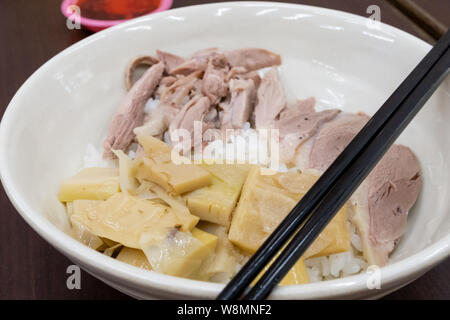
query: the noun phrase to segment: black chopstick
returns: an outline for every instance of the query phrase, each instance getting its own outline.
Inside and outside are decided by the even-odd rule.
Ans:
[[[261,278],[245,297],[244,299],[255,300],[264,299],[299,259],[324,228],[331,220],[373,168],[425,103],[445,77],[450,67],[450,48],[410,95],[386,124],[382,130],[351,165],[346,172],[334,185],[318,207],[295,236]]]
[[[400,105],[418,85],[446,51],[450,43],[450,33],[446,33],[436,45],[397,89],[367,124],[330,167],[319,179],[302,199],[269,237],[241,270],[228,284],[217,298],[227,300],[239,298],[245,290],[265,266],[294,234],[322,201],[331,188],[354,160],[364,149],[376,134],[380,132],[383,126],[395,112]],[[253,290],[260,288],[260,282],[268,278],[263,276]],[[272,270],[276,267],[273,263]]]

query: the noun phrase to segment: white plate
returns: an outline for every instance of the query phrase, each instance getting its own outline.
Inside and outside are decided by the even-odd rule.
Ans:
[[[44,238],[62,253],[93,275],[125,293],[141,298],[213,298],[222,290],[222,285],[176,278],[138,269],[102,255],[78,243],[62,231],[67,225],[63,209],[56,199],[58,185],[62,178],[71,175],[80,167],[87,143],[100,145],[112,115],[125,93],[123,77],[124,69],[129,60],[139,54],[153,54],[157,48],[184,55],[203,48],[214,46],[223,48],[260,47],[280,53],[283,59],[281,74],[288,96],[301,98],[313,95],[317,97],[320,108],[338,107],[348,111],[363,111],[373,114],[431,47],[415,37],[383,24],[374,30],[367,19],[336,11],[306,6],[275,3],[237,2],[183,8],[140,18],[96,34],[74,45],[56,56],[34,73],[19,90],[7,108],[0,127],[0,171],[2,182],[11,200],[24,219]],[[449,83],[448,79],[400,138],[401,142],[411,147],[417,154],[423,167],[424,187],[419,201],[410,215],[407,232],[393,256],[390,264],[381,270],[381,290],[369,290],[367,286],[368,274],[320,283],[279,288],[273,293],[272,298],[370,298],[382,296],[412,281],[450,254],[449,180],[450,132]]]

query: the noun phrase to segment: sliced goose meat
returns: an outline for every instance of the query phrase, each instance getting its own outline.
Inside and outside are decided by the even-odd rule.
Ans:
[[[209,58],[213,55],[220,52],[220,50],[219,49],[215,47],[210,47],[212,48],[207,48],[199,50],[193,53],[190,58],[200,59],[206,62],[208,62]]]
[[[255,48],[246,48],[242,49],[238,49],[225,52],[225,55],[230,63],[231,67],[243,67],[250,71],[268,67],[277,66],[281,64],[281,58],[278,54],[271,52],[267,50]]]
[[[237,76],[238,79],[250,80],[250,79],[252,80],[254,84],[256,89],[258,88],[261,82],[261,78],[257,72],[255,71],[252,71],[245,73]]]
[[[418,198],[422,183],[419,161],[409,148],[399,145],[393,145],[357,190],[351,197],[352,209],[351,220],[356,227],[361,239],[363,252],[369,264],[382,266],[387,263],[389,255],[404,232],[408,213]],[[310,167],[324,172],[329,166],[367,122],[369,117],[363,114],[343,114],[334,120],[323,125],[313,143],[310,152]]]
[[[205,71],[208,65],[208,62],[213,55],[214,55],[220,52],[217,48],[210,48],[202,50],[196,52],[188,59],[176,67],[171,70],[171,73],[175,75],[188,75],[194,72]]]
[[[153,65],[159,63],[158,59],[155,58],[151,56],[138,56],[130,62],[126,69],[125,76],[125,85],[128,92],[132,87],[135,81],[134,80],[135,76],[135,72],[138,67],[143,66],[151,67]]]
[[[218,104],[222,98],[226,96],[228,92],[228,88],[227,77],[229,70],[228,62],[224,55],[219,53],[215,53],[209,60],[207,68],[203,77],[202,86],[202,93],[209,98],[212,104]]]
[[[170,136],[173,141],[173,135],[177,129],[183,129],[190,133],[192,139],[193,139],[194,127],[194,123],[197,121],[202,121],[209,112],[211,107],[211,101],[206,97],[197,96],[192,99],[180,110],[171,123],[169,129]]]
[[[310,165],[311,167],[320,171],[325,171],[344,149],[347,145],[356,135],[360,131],[370,118],[364,114],[352,114],[346,113],[338,117],[333,121],[327,123],[322,127],[314,141],[310,155]]]
[[[226,129],[230,128],[237,129],[241,129],[245,122],[249,121],[250,116],[253,111],[254,105],[256,101],[256,89],[253,80],[249,79],[232,79],[229,83],[231,94],[230,102],[221,105],[223,109],[223,113],[221,121],[221,128]]]
[[[232,79],[236,78],[241,75],[247,73],[248,71],[246,68],[242,67],[235,67],[231,68],[227,76],[227,80],[229,81]]]
[[[161,103],[169,105],[178,108],[182,108],[186,104],[189,99],[190,92],[193,88],[200,76],[202,72],[195,72],[187,76],[179,78],[169,86],[163,90],[160,96]]]
[[[182,75],[186,76],[195,72],[204,72],[208,64],[203,61],[198,60],[194,59],[189,59],[177,67],[172,70],[172,74],[175,75]]]
[[[291,118],[296,117],[299,115],[304,115],[306,114],[315,112],[315,106],[316,102],[314,97],[310,97],[306,99],[298,99],[293,102],[288,103],[285,109],[281,111],[280,115],[279,116],[280,120],[288,119]]]
[[[265,74],[257,91],[258,102],[255,108],[255,125],[257,129],[273,127],[275,120],[286,106],[286,100],[280,80],[277,68],[273,68]]]
[[[230,69],[230,71],[227,76],[227,80],[229,81],[232,79],[249,79],[253,80],[255,87],[258,88],[260,84],[261,80],[260,76],[259,76],[258,72],[254,71],[249,72],[246,68],[242,67],[235,67]]]
[[[422,186],[422,179],[418,160],[412,151],[407,147],[400,145],[393,145],[368,177],[368,210],[356,210],[352,220],[359,230],[368,230],[365,232],[360,232],[363,245],[366,249],[367,257],[369,263],[381,266],[385,265],[388,261],[389,255],[395,247],[398,241],[403,235],[406,229],[407,217],[410,210],[416,202]]]
[[[156,87],[161,79],[164,71],[164,64],[159,62],[147,70],[140,79],[136,82],[128,93],[112,119],[104,145],[104,149],[103,158],[116,158],[112,150],[125,150],[131,143],[135,136],[133,132],[133,129],[142,125],[144,120],[145,114],[144,109],[147,102],[154,92]]]
[[[290,163],[294,161],[296,152],[299,146],[304,143],[318,132],[319,128],[325,123],[334,119],[339,114],[340,110],[336,109],[325,110],[320,112],[315,112],[313,107],[312,112],[309,107],[309,103],[303,103],[305,113],[302,113],[302,109],[296,110],[288,110],[291,116],[287,118],[286,114],[281,118],[275,121],[275,127],[279,129],[280,141],[280,157],[284,163]]]
[[[163,62],[165,66],[165,70],[167,74],[171,74],[173,69],[174,69],[180,65],[185,62],[185,59],[176,55],[166,52],[158,50],[156,52],[159,59]]]

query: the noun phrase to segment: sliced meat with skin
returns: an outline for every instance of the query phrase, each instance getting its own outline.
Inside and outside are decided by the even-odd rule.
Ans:
[[[181,64],[171,70],[171,73],[175,75],[188,75],[194,72],[202,71],[201,72],[205,71],[208,65],[208,61],[210,60],[210,57],[220,52],[217,48],[209,48],[205,49],[196,52],[188,59],[187,59]]]
[[[302,115],[315,112],[315,106],[316,102],[314,97],[309,97],[309,98],[302,100],[303,99],[298,99],[293,102],[288,103],[285,109],[281,111],[280,115],[279,116],[280,120],[288,119],[300,115]]]
[[[142,125],[144,120],[145,114],[144,110],[146,103],[153,93],[162,77],[164,69],[164,64],[159,62],[147,70],[140,79],[136,82],[128,93],[115,114],[109,127],[107,137],[104,143],[104,149],[103,158],[116,158],[112,150],[124,150],[128,148],[135,136],[133,132],[133,129]]]
[[[277,54],[264,49],[252,48],[242,48],[244,49],[239,49],[227,51],[224,53],[232,68],[233,67],[243,67],[250,71],[270,67],[277,66],[281,64],[281,56]]]
[[[232,67],[242,67],[246,68],[247,72],[259,69],[273,66],[277,66],[281,64],[281,56],[267,50],[255,48],[247,48],[245,49],[241,49],[231,50],[223,52]],[[171,70],[171,73],[177,75],[187,75],[193,72],[206,70],[210,57],[221,52],[218,48],[209,48],[207,49],[201,50],[195,53],[189,58],[175,68]]]
[[[194,59],[189,59],[171,71],[173,75],[182,75],[186,76],[194,72],[204,72],[207,66],[207,63]]]
[[[232,79],[229,84],[231,95],[230,102],[222,106],[223,110],[221,129],[240,129],[243,127],[244,123],[248,121],[253,110],[256,99],[256,89],[253,80],[249,79],[248,80],[240,79]]]
[[[185,62],[185,59],[179,56],[166,52],[158,50],[156,52],[159,59],[163,62],[165,66],[165,70],[167,74],[171,74],[173,69],[177,68],[180,65]]]
[[[407,216],[417,199],[422,186],[422,181],[418,159],[409,148],[399,145],[393,145],[386,154],[373,170],[369,176],[368,202],[369,216],[370,217],[368,239],[363,239],[363,241],[370,241],[370,252],[372,263],[382,266],[388,262],[389,255],[394,249],[396,244],[406,230]],[[357,222],[357,216],[352,219]]]
[[[138,56],[130,62],[130,63],[127,67],[125,73],[125,85],[128,92],[132,87],[134,83],[135,73],[136,69],[140,66],[145,66],[150,67],[155,64],[156,64],[160,61],[159,60],[151,56]]]
[[[351,197],[352,211],[350,219],[355,226],[361,239],[363,253],[369,263],[381,267],[387,263],[389,255],[405,231],[408,213],[418,198],[422,184],[420,165],[416,157],[410,149],[401,145],[393,145]],[[370,118],[364,114],[343,114],[334,120],[324,125],[320,130],[311,148],[310,167],[324,172],[356,135]]]
[[[310,166],[315,169],[322,171],[325,171],[344,149],[347,145],[365,125],[370,118],[364,114],[350,114],[346,113],[337,118],[333,121],[327,123],[322,127],[314,141],[310,155]]]
[[[206,62],[208,61],[211,56],[215,54],[220,52],[220,50],[218,48],[214,47],[209,47],[211,48],[207,48],[199,50],[193,53],[189,58],[202,59]]]
[[[311,112],[309,101],[299,105],[305,109],[303,110],[300,108],[297,110],[290,110],[291,117],[286,116],[275,121],[275,128],[279,128],[280,142],[280,156],[283,162],[290,163],[294,161],[296,152],[299,146],[304,143],[318,132],[319,128],[326,123],[332,120],[339,114],[340,110],[336,109],[325,110],[320,112],[315,112],[313,107]]]
[[[279,76],[277,68],[273,68],[265,74],[257,91],[258,102],[255,108],[255,123],[256,129],[267,128],[273,127],[275,120],[286,106],[286,100]]]
[[[248,71],[246,68],[242,67],[235,67],[231,68],[227,76],[227,80],[229,81],[232,79],[236,78],[241,75],[247,73]]]
[[[223,54],[218,53],[213,55],[210,59],[206,70],[202,80],[202,93],[209,98],[212,104],[218,104],[222,98],[226,96],[228,92],[228,88],[227,77],[229,70],[228,62]]]

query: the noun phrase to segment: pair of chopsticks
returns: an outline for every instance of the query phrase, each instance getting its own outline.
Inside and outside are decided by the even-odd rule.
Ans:
[[[447,75],[450,67],[450,31],[448,31],[388,99],[344,150],[336,160],[311,188],[257,251],[217,297],[218,300],[227,300],[238,299],[245,293],[244,300],[256,300],[265,299],[289,271],[362,182],[385,153],[418,112]],[[246,292],[248,287],[264,268],[277,254],[283,248],[284,248],[276,259],[255,285]]]

